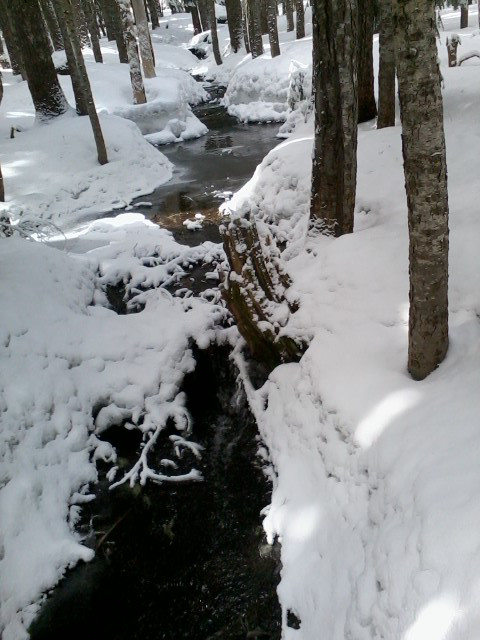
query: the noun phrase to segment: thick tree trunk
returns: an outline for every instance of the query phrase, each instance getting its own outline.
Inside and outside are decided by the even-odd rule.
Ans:
[[[193,25],[194,35],[197,35],[202,32],[202,29],[200,17],[197,6],[192,6],[188,9],[192,16],[192,23]]]
[[[355,5],[347,0],[312,0],[313,24],[313,78],[315,113],[315,130],[312,172],[311,225],[326,234],[337,236],[352,232],[356,189],[356,162],[358,105],[355,56],[357,32]]]
[[[147,2],[150,14],[152,27],[152,30],[159,27],[159,17],[158,13],[157,4],[155,0],[147,0]]]
[[[230,38],[232,52],[238,52],[242,47],[243,26],[242,19],[242,11],[241,0],[226,0],[227,20]]]
[[[269,37],[270,49],[272,58],[280,55],[280,49],[278,32],[277,19],[277,5],[276,0],[267,0],[268,33]]]
[[[305,24],[304,5],[303,0],[296,0],[296,35],[297,39],[305,38]]]
[[[468,4],[467,5],[465,1],[465,4],[461,4],[460,9],[460,29],[467,28],[468,26],[469,19]]]
[[[395,125],[395,57],[392,6],[392,0],[380,0],[379,5],[379,65],[378,88],[378,106],[377,129]]]
[[[124,27],[124,34],[130,69],[130,74],[134,104],[143,104],[147,102],[141,69],[137,43],[134,31],[134,26],[129,4],[127,0],[117,0]]]
[[[70,0],[53,0],[56,2],[57,14],[62,16],[67,29],[74,56],[79,78],[81,83],[81,90],[83,94],[95,141],[97,152],[98,161],[102,166],[108,162],[107,152],[104,139],[94,102],[90,84],[83,57],[79,35],[76,25],[80,19],[77,9],[78,5]]]
[[[89,30],[95,62],[99,63],[103,63],[103,59],[100,46],[98,30],[98,26],[96,21],[95,10],[91,0],[83,0],[83,7]]]
[[[144,4],[142,0],[131,0],[136,21],[137,33],[143,69],[145,78],[152,78],[156,76],[152,45],[148,25]]]
[[[268,28],[267,5],[267,0],[259,0],[260,4],[260,27],[262,35],[267,35],[268,33]]]
[[[295,0],[285,0],[285,11],[287,23],[287,32],[294,31],[295,26],[294,24],[294,20],[293,1]]]
[[[208,7],[207,4],[208,0],[197,0],[198,7],[200,15],[202,26],[202,31],[207,31],[210,27]]]
[[[82,48],[91,46],[88,28],[87,23],[82,4],[81,0],[70,0],[73,4],[77,17],[77,21],[76,26],[79,36],[80,41]]]
[[[373,54],[373,29],[374,23],[373,0],[358,0],[358,67],[357,71],[358,77],[358,112],[359,122],[366,122],[376,117],[377,111],[375,100],[374,89]]]
[[[208,0],[208,5],[210,28],[212,45],[215,61],[217,65],[222,65],[222,60],[220,52],[219,45],[217,29],[217,24],[215,12],[215,0]]]
[[[15,36],[22,45],[21,54],[22,64],[25,70],[36,113],[40,120],[45,120],[64,113],[68,110],[68,105],[60,85],[49,51],[47,35],[43,27],[43,20],[38,0],[31,0],[27,3],[23,0],[8,0],[8,14],[14,28]]]
[[[23,64],[20,50],[17,43],[18,41],[14,32],[14,26],[7,12],[5,0],[0,0],[0,24],[8,53],[13,74],[16,75],[21,75],[24,80],[26,79],[26,73]]]
[[[405,182],[407,196],[410,246],[410,303],[408,369],[414,379],[423,379],[441,363],[448,349],[448,247],[449,243],[447,175],[440,73],[438,69],[434,3],[420,3],[416,0],[392,0],[395,32],[395,48],[401,116]]]
[[[112,35],[117,44],[120,63],[129,63],[129,57],[127,51],[126,37],[124,34],[124,25],[117,0],[103,0],[104,13],[106,21],[108,16],[108,20],[113,31]]]
[[[260,25],[260,8],[258,0],[247,0],[248,12],[248,28],[249,40],[252,58],[258,57],[264,53],[263,47],[263,43]]]
[[[50,0],[41,0],[40,5],[50,36],[54,50],[59,51],[64,49],[64,45],[62,35],[54,9]]]

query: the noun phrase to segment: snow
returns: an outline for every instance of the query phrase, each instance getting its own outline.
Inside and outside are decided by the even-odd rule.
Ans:
[[[451,221],[450,312],[450,348],[445,362],[423,382],[414,382],[406,372],[408,313],[408,236],[399,126],[377,131],[368,123],[359,128],[358,193],[354,234],[340,238],[306,238],[313,122],[298,126],[292,136],[267,156],[250,182],[228,205],[230,216],[241,216],[251,208],[281,240],[290,240],[284,255],[293,284],[289,295],[300,300],[300,307],[284,330],[291,335],[311,338],[310,345],[300,363],[278,366],[261,389],[254,391],[243,372],[249,399],[271,459],[275,479],[273,497],[264,522],[270,540],[279,535],[282,546],[282,574],[278,591],[283,611],[283,633],[286,640],[314,640],[320,635],[332,640],[380,638],[410,640],[463,640],[480,634],[478,528],[480,524],[479,414],[480,298],[477,285],[479,232],[475,142],[480,136],[477,113],[478,93],[478,61],[452,69],[447,68],[444,32],[438,48],[445,82],[444,97]],[[478,48],[476,32],[463,30],[460,54]],[[289,609],[302,621],[299,631],[286,626]],[[444,24],[458,30],[455,14],[444,11]]]
[[[204,349],[215,336],[214,326],[224,314],[223,309],[200,298],[185,300],[156,287],[178,278],[190,264],[202,260],[215,263],[220,251],[209,242],[192,249],[177,244],[170,233],[132,213],[92,223],[52,242],[59,248],[66,244],[67,251],[18,238],[0,239],[0,258],[2,273],[1,294],[0,376],[2,423],[0,438],[1,475],[0,504],[0,619],[4,640],[26,638],[25,629],[37,611],[40,595],[55,585],[67,567],[91,558],[94,551],[84,546],[75,529],[82,503],[91,498],[87,486],[97,479],[96,462],[99,458],[115,464],[115,451],[101,436],[110,425],[129,423],[144,434],[145,447],[137,465],[122,477],[113,466],[109,477],[118,481],[171,481],[175,474],[150,468],[146,455],[170,417],[174,420],[180,435],[171,437],[173,459],[186,446],[200,456],[200,448],[189,441],[190,424],[183,393],[178,392],[183,378],[195,365],[190,349],[191,339]],[[141,305],[141,312],[122,316],[107,308],[104,286],[124,281],[133,298],[132,306]],[[187,477],[201,478],[193,468]],[[94,419],[91,408],[101,408]]]

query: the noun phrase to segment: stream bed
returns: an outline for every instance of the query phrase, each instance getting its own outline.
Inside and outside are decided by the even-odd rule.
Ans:
[[[198,366],[183,382],[194,424],[192,439],[204,447],[201,461],[194,460],[187,454],[181,463],[187,472],[193,465],[203,473],[203,483],[150,485],[132,488],[124,485],[111,492],[105,476],[108,469],[100,469],[100,482],[93,488],[97,499],[85,506],[80,530],[86,537],[85,543],[96,550],[94,561],[72,568],[48,597],[30,631],[32,640],[78,640],[91,637],[97,640],[208,640],[279,639],[281,635],[281,613],[276,593],[280,569],[279,546],[266,544],[260,511],[269,504],[271,489],[264,472],[257,429],[240,390],[226,348],[211,347],[206,351],[194,350]],[[141,201],[150,201],[152,206],[134,208],[174,232],[178,241],[193,245],[208,240],[219,241],[217,209],[224,191],[235,191],[249,179],[259,161],[279,142],[274,138],[279,125],[243,125],[228,116],[217,102],[195,108],[196,115],[211,129],[207,135],[197,140],[161,148],[176,166],[172,181]],[[137,459],[141,433],[114,426],[101,436],[114,443],[121,463],[129,466]],[[182,221],[198,212],[207,217],[201,231],[187,231]],[[159,462],[166,454],[160,442],[155,453]]]

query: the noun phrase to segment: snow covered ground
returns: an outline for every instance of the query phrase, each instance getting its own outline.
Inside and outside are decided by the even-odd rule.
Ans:
[[[251,207],[271,224],[276,234],[292,241],[285,254],[293,281],[292,295],[302,300],[286,331],[311,338],[310,346],[300,363],[278,367],[262,389],[248,392],[276,473],[275,489],[264,524],[271,539],[278,534],[282,543],[282,579],[278,590],[284,613],[284,637],[289,640],[315,640],[320,636],[331,640],[384,638],[390,640],[467,640],[480,636],[480,561],[478,532],[480,524],[480,425],[480,333],[478,177],[476,170],[480,132],[478,116],[480,61],[473,58],[459,68],[447,68],[444,32],[439,48],[445,82],[444,97],[451,221],[450,315],[450,348],[445,362],[425,382],[413,382],[406,371],[408,298],[408,236],[399,127],[376,131],[370,123],[360,127],[358,197],[354,234],[337,239],[322,237],[304,242],[308,209],[312,124],[304,125],[268,155],[249,184],[229,203],[234,216]],[[480,47],[478,29],[463,30],[459,55]],[[458,12],[445,11],[445,29],[458,30]],[[302,622],[298,630],[287,626],[287,611],[292,610]],[[471,13],[471,24],[477,23],[476,11]]]

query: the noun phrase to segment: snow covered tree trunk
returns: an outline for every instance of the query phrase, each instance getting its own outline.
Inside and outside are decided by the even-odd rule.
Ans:
[[[312,176],[311,209],[311,225],[322,232],[336,236],[352,232],[356,189],[356,162],[358,110],[356,68],[356,46],[357,30],[355,4],[347,0],[312,0],[313,24],[313,66],[312,89],[314,94],[315,128]]]
[[[457,66],[457,49],[460,42],[460,38],[457,34],[453,34],[447,37],[446,43],[448,55],[448,63],[449,67],[453,67]]]
[[[141,69],[140,61],[134,29],[133,19],[130,10],[128,0],[117,0],[124,27],[124,35],[130,69],[130,75],[134,101],[134,104],[143,104],[147,102]]]
[[[305,24],[304,5],[303,0],[296,0],[296,39],[300,39],[305,37]]]
[[[373,0],[358,0],[358,100],[359,104],[358,111],[359,122],[366,122],[376,117],[377,111],[375,100],[374,89],[373,54],[373,27],[374,23]]]
[[[378,105],[377,128],[378,129],[395,125],[395,62],[394,39],[392,7],[392,0],[380,0],[379,5],[379,64],[378,87]]]
[[[64,49],[64,45],[62,35],[54,9],[50,0],[41,0],[40,5],[50,36],[54,50],[59,51]]]
[[[238,51],[242,48],[243,27],[242,16],[242,8],[240,0],[226,0],[227,20],[231,44],[231,48],[234,53]]]
[[[217,65],[222,65],[222,60],[220,52],[219,45],[217,29],[217,24],[215,12],[215,0],[208,0],[208,5],[210,28],[212,45],[215,61]]]
[[[149,11],[150,13],[152,28],[152,30],[159,27],[159,18],[157,6],[155,0],[148,0],[147,2]]]
[[[74,5],[75,12],[78,18],[77,19],[76,27],[78,31],[80,41],[82,48],[91,46],[90,38],[85,15],[83,9],[81,0],[71,0]]]
[[[267,9],[268,27],[268,31],[271,54],[272,58],[280,55],[280,49],[278,32],[277,19],[277,5],[276,0],[267,0]]]
[[[31,0],[27,3],[23,0],[8,0],[7,11],[14,29],[15,36],[21,47],[21,59],[27,78],[28,85],[37,115],[40,120],[47,120],[52,117],[64,114],[68,109],[68,104],[61,88],[49,51],[47,35],[43,26],[43,20],[38,0]]]
[[[242,0],[242,21],[243,33],[245,48],[247,53],[251,53],[250,41],[249,26],[248,11],[248,7],[247,0]]]
[[[99,63],[103,63],[103,59],[100,46],[98,30],[98,26],[96,21],[95,10],[91,0],[83,0],[83,7],[89,30],[95,62]]]
[[[440,72],[438,68],[434,3],[420,3],[416,0],[393,0],[393,12],[395,32],[395,50],[401,115],[405,184],[407,194],[410,247],[409,253],[410,295],[408,369],[414,379],[423,379],[441,363],[448,349],[448,248],[449,244],[447,174]]]
[[[260,7],[257,0],[248,0],[248,28],[249,40],[252,58],[258,57],[264,53],[263,46],[263,42],[260,24]]]
[[[293,1],[295,0],[285,0],[285,11],[287,23],[287,32],[294,31],[295,25],[294,27],[294,22]]]
[[[153,50],[148,25],[145,9],[143,2],[143,0],[131,0],[135,17],[140,51],[144,75],[147,78],[152,78],[156,76],[153,55]]]
[[[75,26],[80,18],[78,14],[78,5],[70,0],[54,0],[57,5],[57,13],[61,13],[67,28],[69,37],[73,51],[81,85],[81,89],[87,106],[87,111],[91,124],[97,151],[98,162],[102,165],[106,164],[108,161],[107,153],[104,139],[94,102],[90,84],[83,57],[79,34]]]
[[[463,0],[463,1],[460,6],[460,29],[467,28],[468,26],[469,19],[468,4],[466,0]]]
[[[113,31],[113,39],[116,40],[120,63],[129,63],[129,58],[127,48],[126,37],[124,33],[124,23],[117,0],[103,0],[104,14],[107,21],[107,14],[110,25],[110,27]]]

